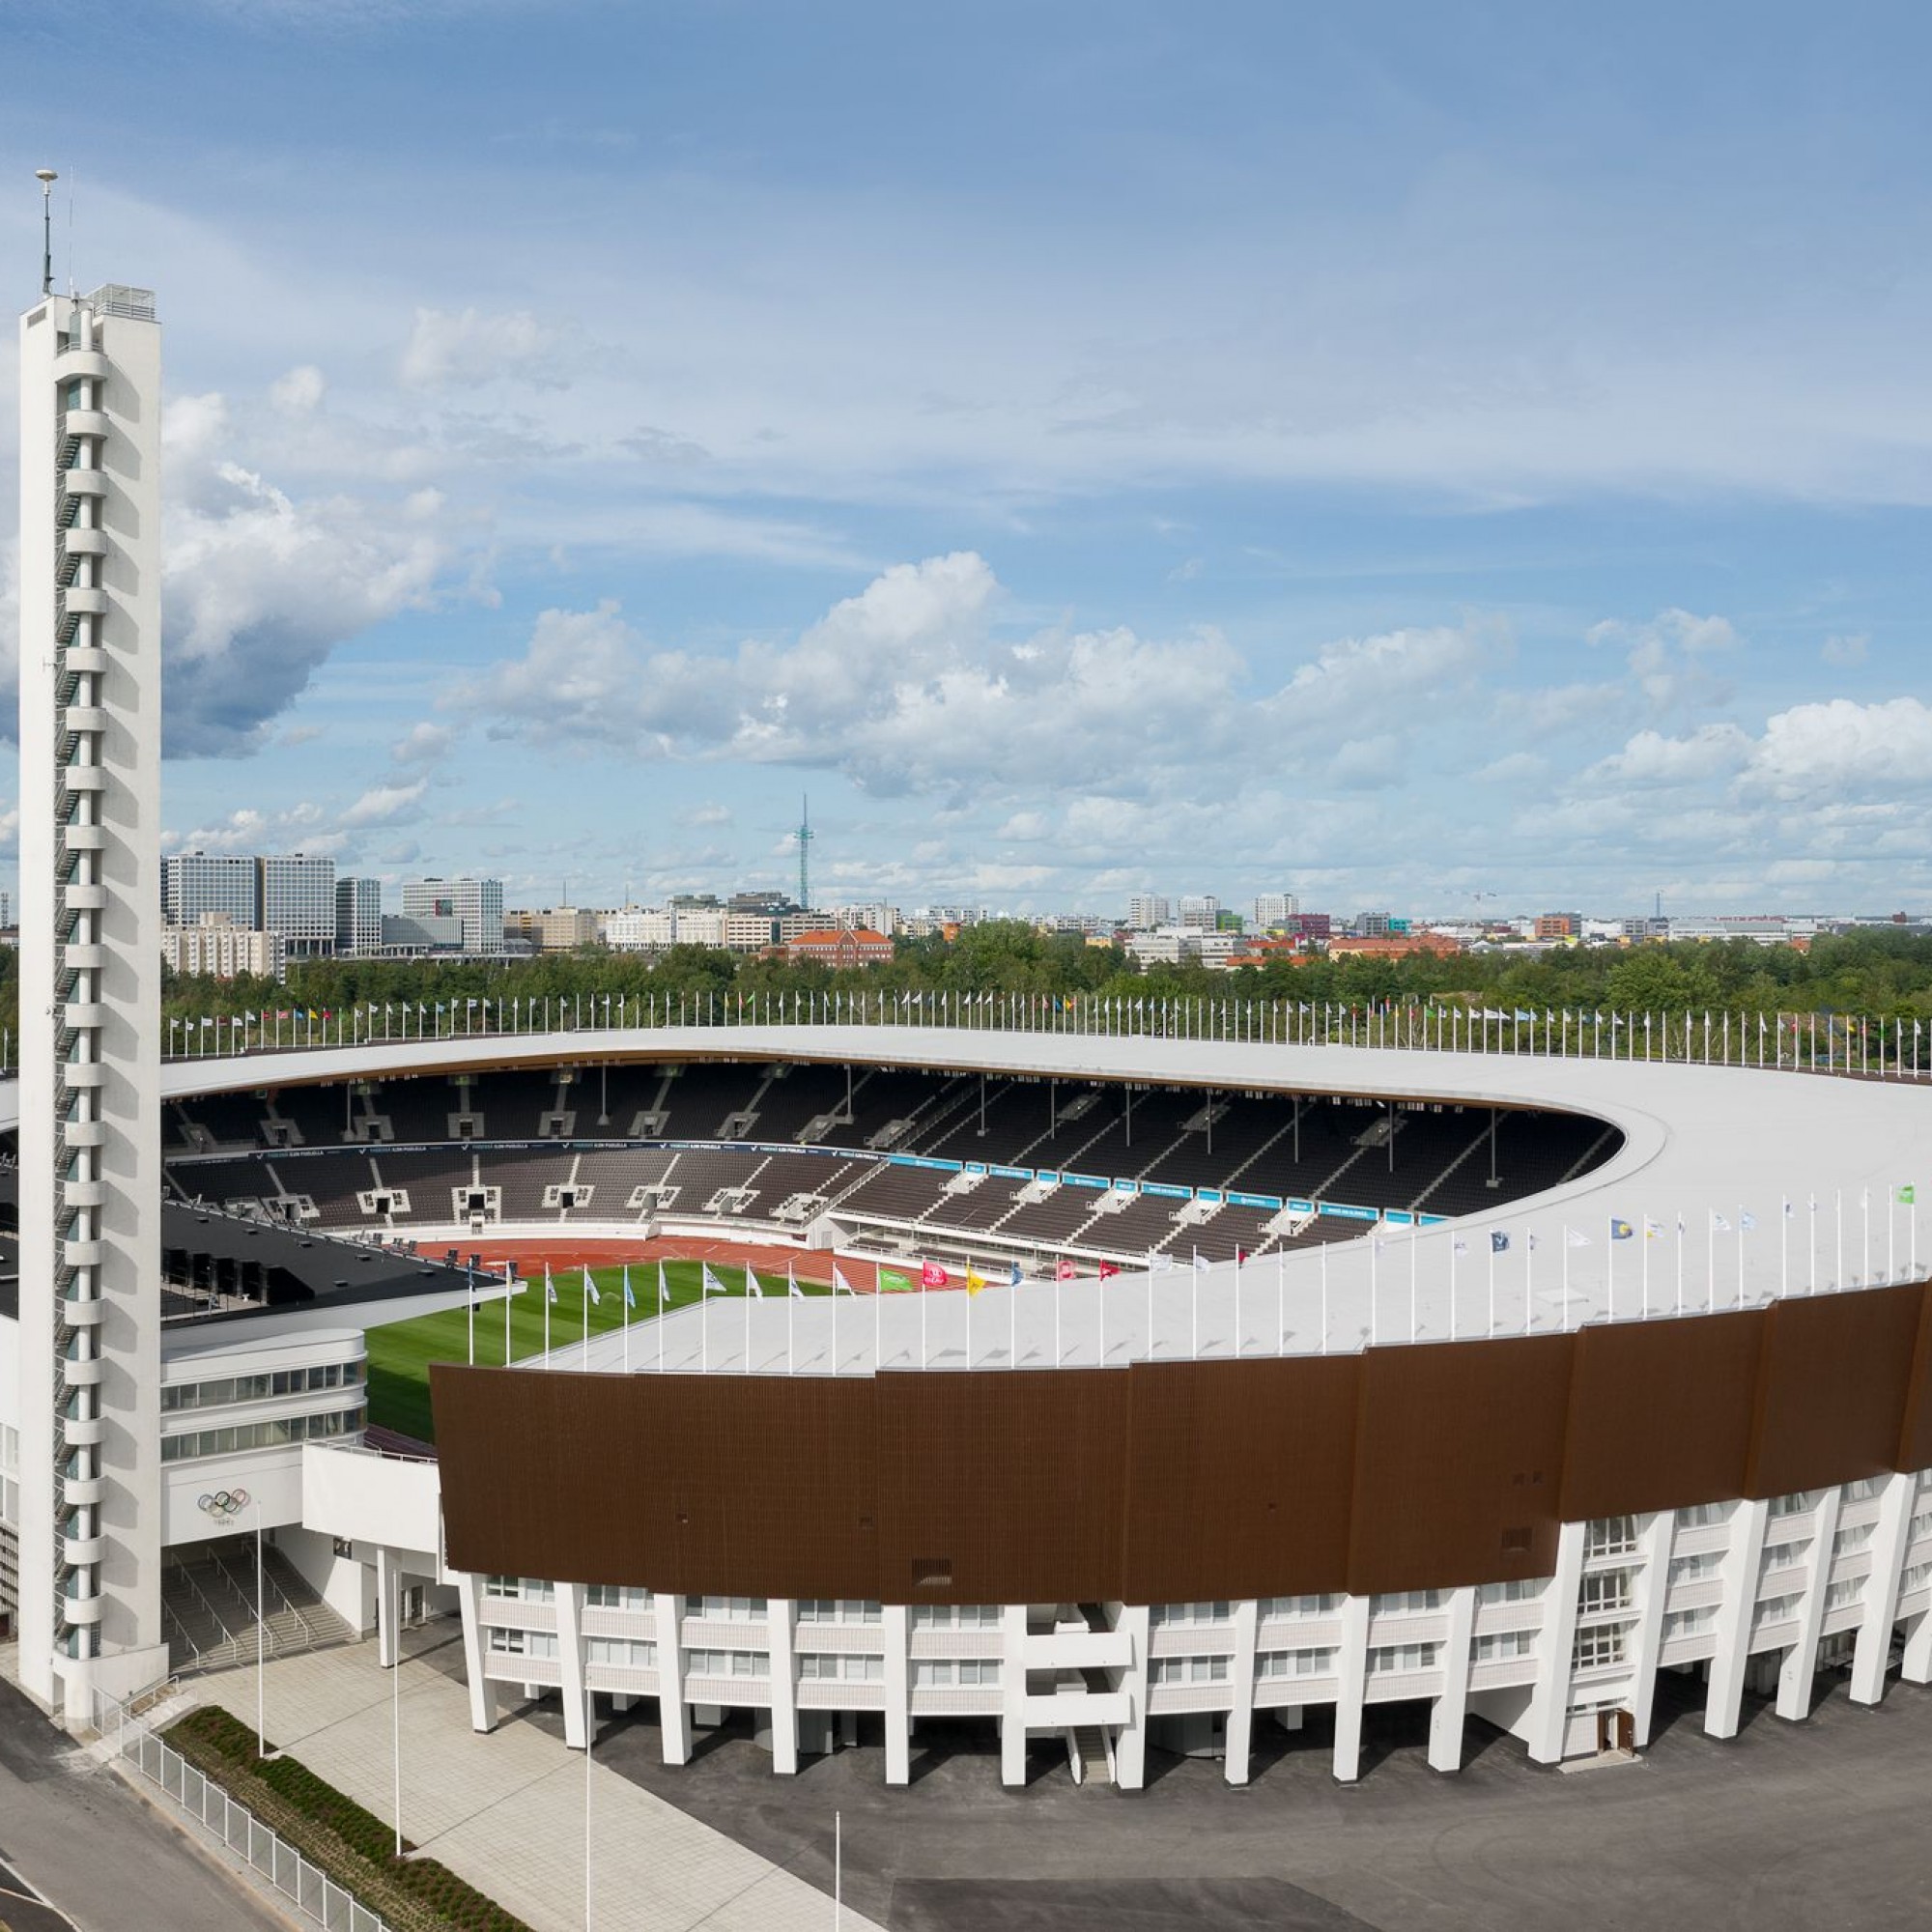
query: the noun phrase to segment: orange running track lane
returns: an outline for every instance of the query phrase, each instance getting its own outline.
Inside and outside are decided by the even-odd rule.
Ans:
[[[741,1268],[749,1264],[767,1282],[773,1274],[781,1278],[789,1263],[799,1280],[830,1286],[835,1258],[847,1284],[863,1293],[876,1289],[876,1263],[786,1245],[699,1237],[627,1239],[564,1237],[514,1237],[494,1245],[482,1242],[473,1249],[487,1268],[509,1259],[524,1277],[539,1274],[547,1264],[553,1270],[588,1265],[594,1268],[660,1261],[694,1260]]]

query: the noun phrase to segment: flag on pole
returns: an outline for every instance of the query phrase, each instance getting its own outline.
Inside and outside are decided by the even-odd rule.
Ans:
[[[726,1286],[712,1270],[707,1263],[701,1264],[701,1292],[704,1296],[715,1294],[723,1295],[729,1293]]]
[[[634,1309],[637,1304],[629,1273],[628,1264],[624,1265],[622,1283],[623,1303],[626,1309]]]
[[[1199,1272],[1205,1272],[1208,1270],[1210,1264],[1207,1259],[1201,1256],[1197,1250],[1192,1256],[1192,1264],[1194,1269]]]
[[[1731,1232],[1731,1225],[1727,1218],[1721,1213],[1714,1210],[1712,1217],[1712,1227],[1714,1232]]]
[[[556,1304],[558,1300],[557,1291],[553,1281],[550,1268],[547,1264],[546,1267],[545,1282],[547,1305]]]
[[[1897,1186],[1894,1197],[1899,1205],[1912,1206],[1916,1204],[1916,1187],[1913,1183]]]
[[[1573,1249],[1586,1248],[1592,1244],[1589,1236],[1583,1233],[1566,1226],[1565,1232],[1567,1246]]]
[[[1508,1252],[1511,1245],[1511,1237],[1505,1231],[1491,1231],[1490,1239],[1491,1250],[1493,1255]]]
[[[1644,1223],[1645,1239],[1654,1239],[1659,1237],[1664,1231],[1662,1224],[1646,1217]]]
[[[1055,1265],[1055,1280],[1064,1281],[1074,1279],[1077,1274],[1076,1264],[1070,1260],[1063,1258]]]
[[[920,1283],[921,1289],[937,1289],[949,1286],[951,1281],[950,1273],[937,1264],[929,1261],[922,1264]]]
[[[910,1276],[902,1271],[881,1267],[877,1271],[876,1287],[879,1293],[910,1291],[915,1286]]]
[[[1020,1286],[1023,1279],[1021,1265],[1015,1262],[1010,1264],[1009,1280],[1009,1285],[1014,1287]]]
[[[1099,1279],[1104,1280],[1118,1276],[1121,1270],[1118,1264],[1106,1262],[1100,1262],[1097,1266],[1097,1274]]]
[[[1739,1220],[1740,1232],[1753,1232],[1757,1225],[1755,1217],[1749,1210],[1741,1209]]]
[[[1614,1217],[1609,1222],[1609,1238],[1615,1242],[1633,1238],[1634,1231],[1632,1222]]]
[[[970,1266],[966,1269],[964,1285],[969,1297],[976,1295],[988,1285],[986,1279]]]
[[[601,1294],[597,1286],[587,1265],[582,1268],[583,1289],[591,1304],[601,1306]]]
[[[788,1295],[793,1298],[804,1298],[804,1292],[796,1279],[794,1264],[787,1262],[787,1288]]]
[[[746,1282],[748,1293],[757,1298],[764,1299],[764,1291],[749,1264],[746,1268]]]
[[[834,1295],[841,1292],[855,1295],[856,1292],[835,1261],[832,1271]],[[881,1282],[886,1271],[881,1269]]]

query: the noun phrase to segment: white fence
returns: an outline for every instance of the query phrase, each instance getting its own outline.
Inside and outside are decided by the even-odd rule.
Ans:
[[[155,1734],[141,1711],[157,1703],[156,1692],[126,1705],[102,1701],[97,1711],[97,1727],[118,1756],[181,1812],[268,1882],[302,1920],[329,1932],[390,1932],[386,1923]]]

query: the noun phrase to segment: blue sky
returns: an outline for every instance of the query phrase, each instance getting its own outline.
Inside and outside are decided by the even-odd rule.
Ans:
[[[168,828],[179,844],[318,851],[392,881],[427,869],[498,872],[514,904],[783,883],[800,793],[811,793],[820,899],[1119,909],[1128,890],[1299,891],[1310,905],[1502,908],[1924,910],[1932,899],[1932,696],[1926,602],[1932,433],[1927,145],[1918,92],[1932,23],[1916,8],[1179,5],[518,4],[518,0],[213,0],[116,11],[116,21],[0,0],[0,249],[25,305],[39,257],[33,166],[60,166],[56,271],[155,286],[168,332]]]

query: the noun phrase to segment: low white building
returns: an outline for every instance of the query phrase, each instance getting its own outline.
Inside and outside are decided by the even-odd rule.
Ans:
[[[174,974],[226,980],[246,976],[283,980],[286,974],[287,939],[281,931],[238,927],[225,913],[207,913],[197,924],[189,926],[163,925],[161,933],[162,961]]]

